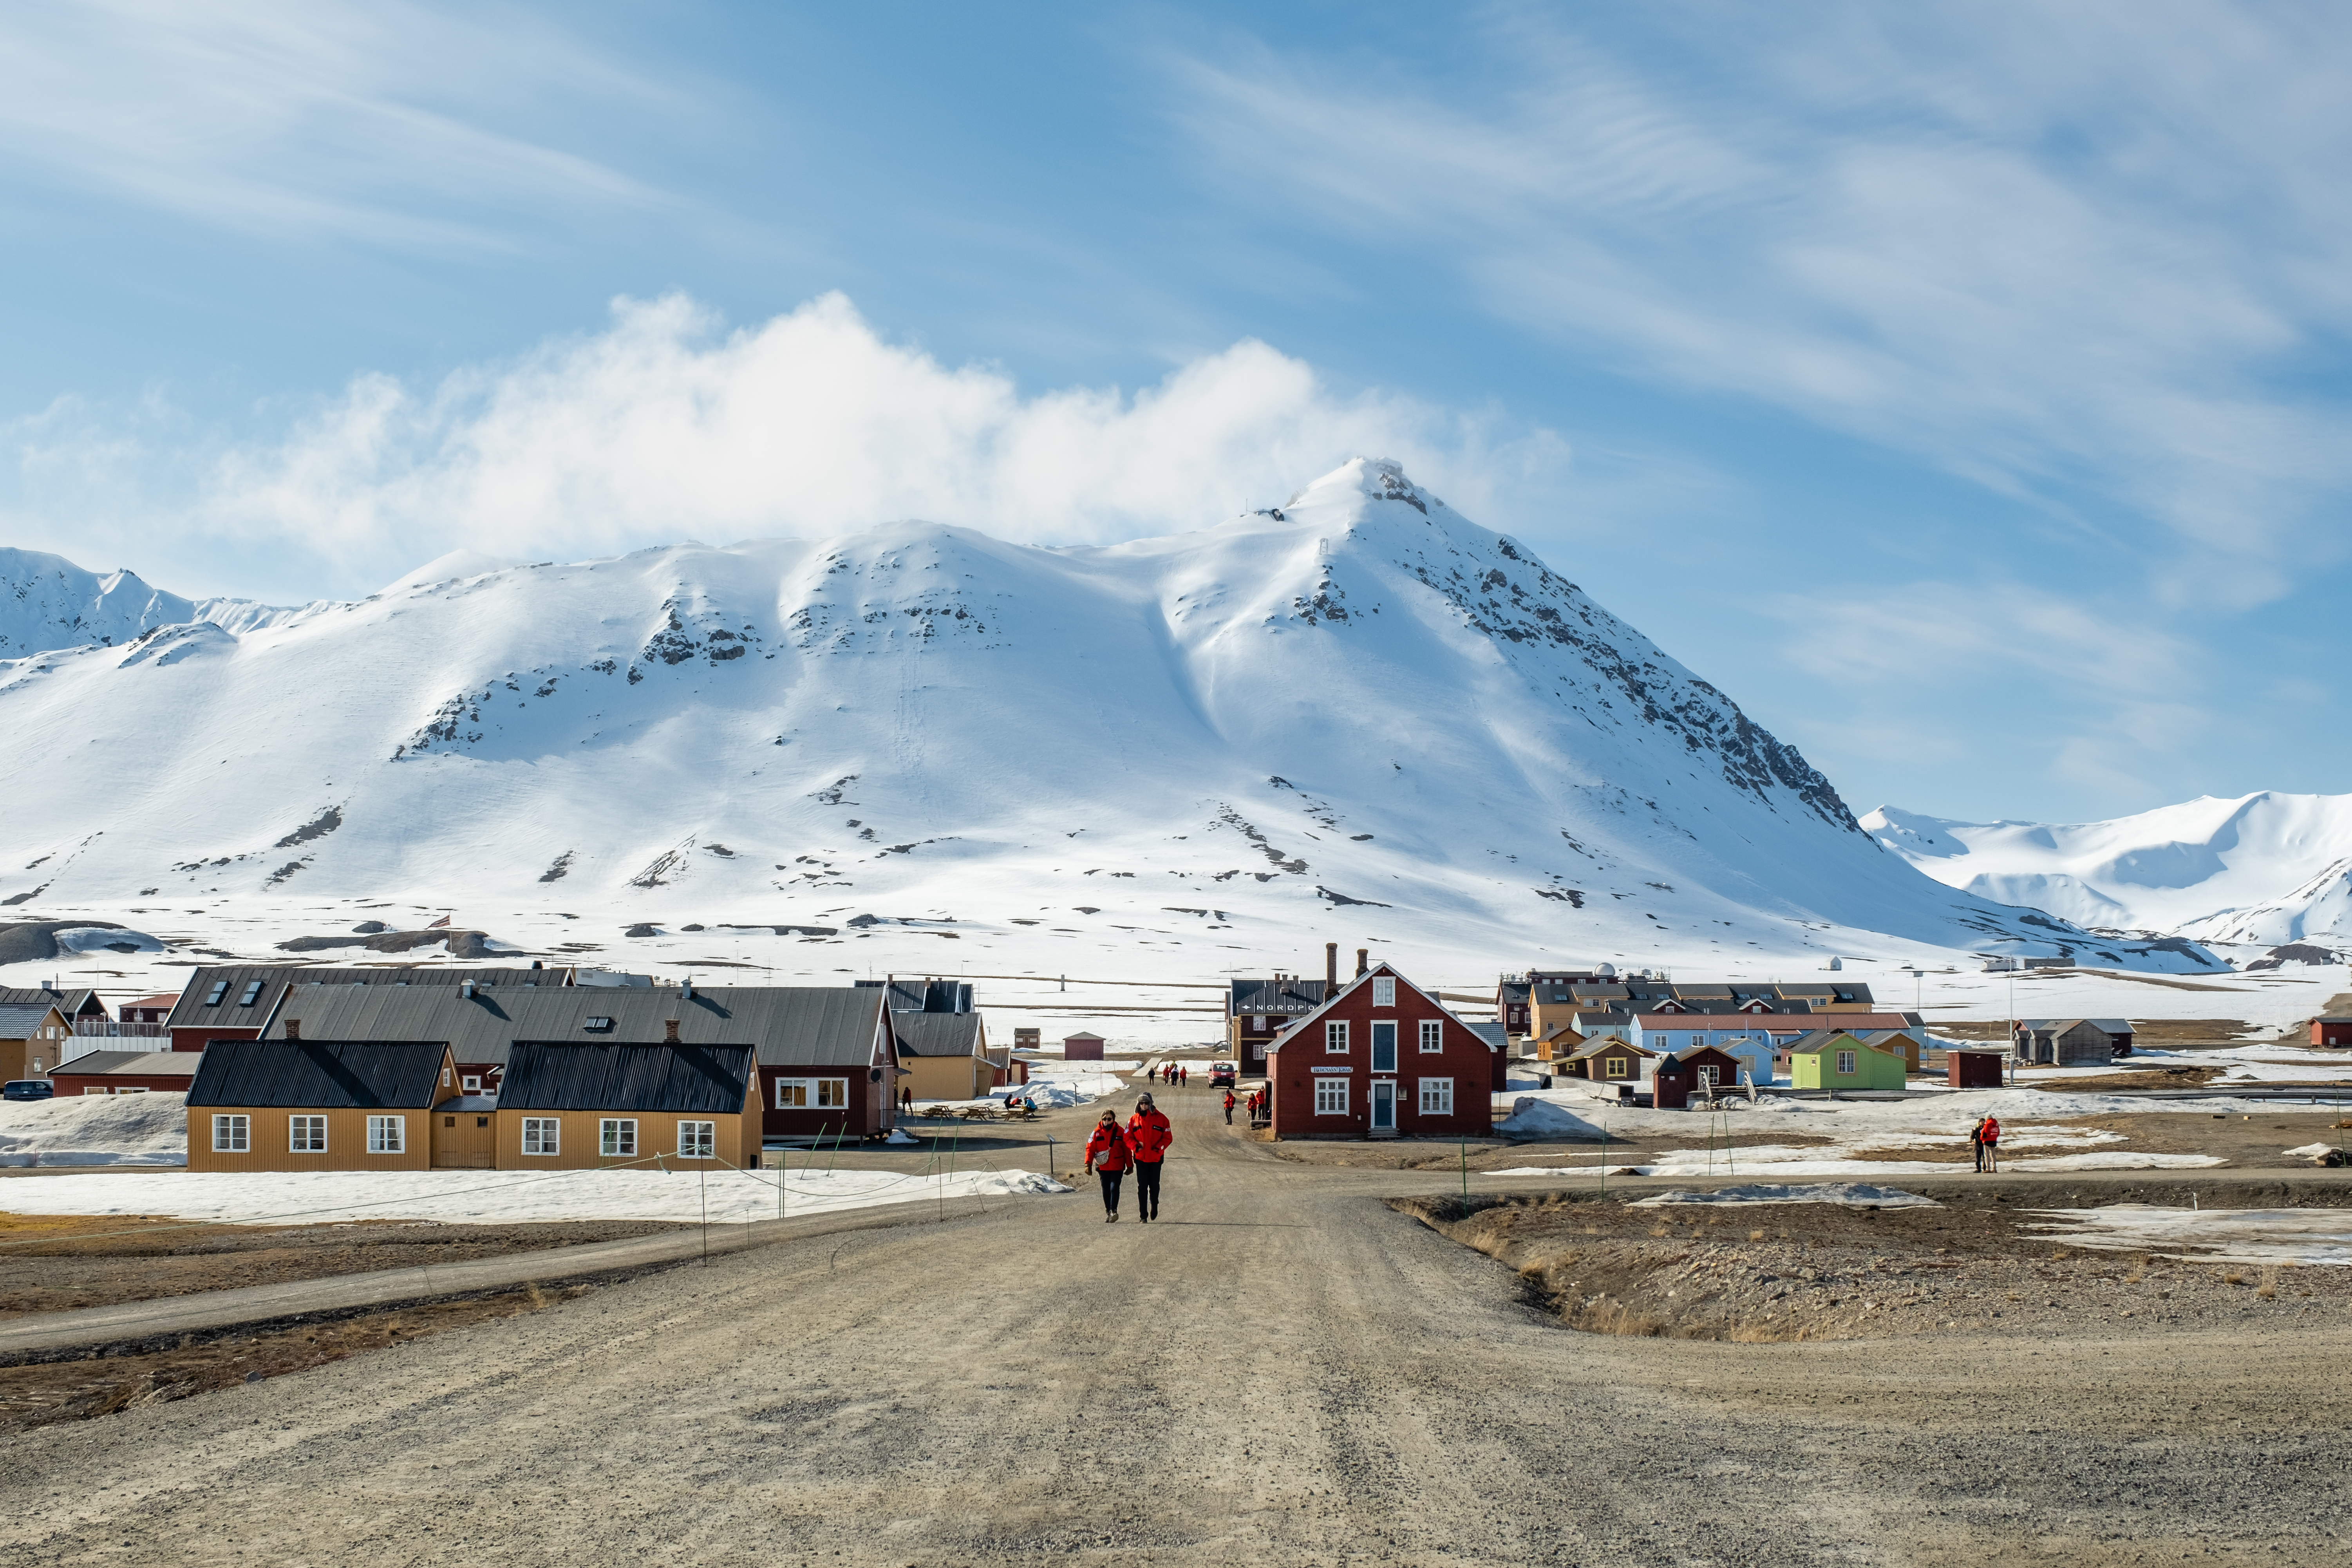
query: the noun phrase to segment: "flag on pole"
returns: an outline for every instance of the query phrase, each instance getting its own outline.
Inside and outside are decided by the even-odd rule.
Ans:
[[[451,922],[450,916],[446,914],[440,918],[429,923],[425,929],[431,929],[449,926]]]

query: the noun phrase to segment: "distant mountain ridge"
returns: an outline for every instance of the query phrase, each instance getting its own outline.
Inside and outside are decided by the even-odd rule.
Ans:
[[[2232,799],[2208,797],[2109,821],[2066,825],[2011,822],[1971,825],[1881,806],[1861,821],[1884,844],[1939,881],[1990,898],[2034,906],[2087,927],[2161,934],[2228,946],[2352,948],[2352,796],[2261,792]]]
[[[102,574],[87,571],[59,555],[0,546],[0,659],[20,658],[51,650],[123,645],[159,626],[203,622],[236,631],[281,623],[302,611],[226,598],[193,600],[151,586],[129,569]]]
[[[273,907],[405,898],[493,911],[530,941],[556,931],[608,942],[621,927],[793,931],[792,942],[851,942],[883,920],[1048,963],[1072,944],[1212,967],[1319,945],[1332,923],[1486,969],[1557,958],[1671,963],[1758,973],[1870,949],[2065,952],[2095,962],[2179,970],[2213,963],[2189,942],[2115,940],[1927,880],[1861,829],[1827,778],[1732,702],[1510,539],[1469,522],[1390,463],[1359,458],[1276,506],[1190,534],[1097,549],[1033,548],[931,522],[898,522],[832,539],[661,547],[606,560],[474,570],[486,557],[436,563],[377,595],[240,626],[205,616],[0,667],[0,724],[22,742],[5,765],[22,859],[0,868],[0,902],[148,898]]]

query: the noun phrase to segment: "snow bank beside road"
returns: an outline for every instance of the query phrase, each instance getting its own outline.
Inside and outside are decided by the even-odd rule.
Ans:
[[[2117,1205],[2094,1209],[2041,1211],[2049,1218],[2024,1228],[2059,1233],[2055,1238],[2087,1248],[2130,1251],[2193,1248],[2193,1252],[2166,1251],[2163,1255],[2183,1260],[2219,1263],[2352,1265],[2352,1209],[2184,1210],[2137,1205]]]
[[[0,1101],[0,1166],[183,1165],[186,1160],[185,1108],[183,1093],[156,1093],[68,1097],[39,1101]]]
[[[1630,1206],[1654,1206],[1689,1205],[1826,1204],[1875,1207],[1941,1206],[1933,1200],[1896,1189],[1854,1183],[1799,1185],[1752,1184],[1705,1192],[1675,1191],[1640,1200]]]
[[[0,1187],[0,1210],[22,1214],[158,1215],[235,1223],[312,1223],[367,1219],[399,1219],[464,1223],[629,1219],[695,1223],[707,1216],[714,1224],[779,1218],[777,1172],[696,1173],[624,1170],[548,1173],[459,1171],[263,1173],[186,1173],[145,1179],[92,1175],[20,1180]],[[928,1176],[877,1171],[790,1172],[782,1198],[784,1217],[947,1198],[1065,1193],[1074,1190],[1038,1173],[1013,1170]]]

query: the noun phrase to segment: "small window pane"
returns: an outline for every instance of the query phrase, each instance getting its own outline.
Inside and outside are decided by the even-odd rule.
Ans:
[[[1421,1114],[1434,1116],[1451,1116],[1453,1112],[1453,1079],[1423,1079],[1420,1080],[1419,1108]]]
[[[1419,1026],[1419,1049],[1424,1053],[1440,1053],[1443,1049],[1443,1024],[1441,1020],[1423,1020]]]
[[[604,1119],[600,1124],[600,1153],[605,1157],[634,1158],[636,1152],[636,1122],[635,1119]]]
[[[229,983],[225,980],[215,982],[208,990],[203,1005],[208,1006],[220,1005],[227,990]]]
[[[1318,1114],[1346,1114],[1348,1108],[1348,1079],[1344,1078],[1323,1077],[1316,1080],[1315,1108]]]
[[[715,1122],[707,1121],[683,1121],[678,1125],[677,1154],[680,1158],[696,1159],[715,1159]]]
[[[1328,1021],[1326,1026],[1326,1054],[1344,1053],[1349,1049],[1348,1026],[1347,1021]]]
[[[552,1118],[524,1118],[522,1127],[522,1152],[525,1155],[552,1157],[560,1153],[560,1120]]]
[[[397,1154],[404,1152],[404,1118],[398,1116],[372,1116],[368,1118],[369,1152],[373,1154]]]
[[[1393,977],[1376,977],[1373,983],[1373,1006],[1378,1007],[1391,1007],[1395,1006],[1396,984]]]
[[[327,1120],[324,1116],[297,1115],[289,1118],[289,1151],[299,1153],[323,1153],[327,1152]]]
[[[778,1109],[805,1109],[809,1106],[810,1085],[807,1079],[778,1079],[776,1085],[776,1104]]]
[[[213,1151],[223,1152],[249,1152],[249,1118],[242,1115],[215,1115],[213,1120]]]
[[[847,1093],[848,1079],[824,1079],[816,1080],[816,1103],[819,1109],[845,1109],[848,1103]]]

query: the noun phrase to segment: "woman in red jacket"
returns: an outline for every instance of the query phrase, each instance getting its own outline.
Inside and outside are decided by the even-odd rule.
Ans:
[[[1172,1131],[1168,1117],[1157,1110],[1151,1094],[1139,1096],[1137,1108],[1127,1127],[1127,1137],[1136,1163],[1139,1219],[1146,1224],[1159,1217],[1161,1167],[1167,1149],[1172,1142]]]
[[[1085,1169],[1099,1178],[1108,1223],[1117,1223],[1121,1184],[1125,1173],[1133,1163],[1133,1152],[1126,1134],[1120,1127],[1115,1110],[1104,1110],[1085,1148]]]

